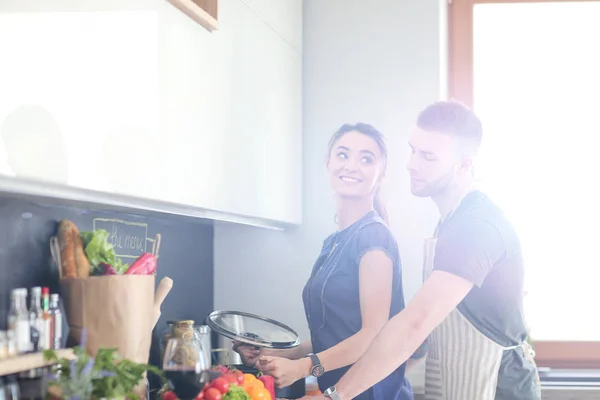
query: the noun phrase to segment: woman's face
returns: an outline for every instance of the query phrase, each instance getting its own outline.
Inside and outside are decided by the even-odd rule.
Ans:
[[[337,195],[344,197],[363,197],[372,195],[384,174],[385,166],[385,161],[377,142],[370,137],[357,131],[352,131],[345,134],[335,142],[329,155],[327,166],[330,182]]]

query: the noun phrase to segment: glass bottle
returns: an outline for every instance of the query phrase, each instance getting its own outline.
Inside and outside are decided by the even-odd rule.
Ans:
[[[17,350],[19,354],[29,352],[31,349],[31,341],[29,317],[26,305],[27,289],[19,288],[17,298],[17,315],[14,326],[16,337]]]
[[[43,325],[44,337],[43,341],[49,350],[52,346],[53,342],[52,331],[52,317],[49,311],[50,296],[48,287],[42,287],[42,301],[43,321],[44,321]]]
[[[59,294],[52,294],[50,298],[51,298],[51,303],[50,307],[49,312],[52,318],[52,333],[51,335],[53,339],[52,348],[57,349],[61,348],[62,336],[62,315],[61,311],[59,307]]]
[[[41,306],[41,287],[35,287],[31,289],[31,297],[29,313],[29,320],[31,328],[31,338],[33,349],[37,351],[40,349],[47,349],[43,340],[44,335],[43,328],[43,314]]]
[[[14,288],[11,292],[11,303],[9,312],[7,320],[8,330],[15,330],[18,313],[19,297],[19,290]]]
[[[8,358],[8,343],[7,332],[5,331],[0,331],[0,361],[4,360],[4,359]]]

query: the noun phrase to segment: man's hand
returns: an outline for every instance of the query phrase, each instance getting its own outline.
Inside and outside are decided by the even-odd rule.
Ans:
[[[273,376],[275,381],[276,387],[280,388],[289,386],[299,380],[304,378],[310,374],[310,370],[312,366],[310,358],[304,358],[297,360],[291,360],[284,358],[265,356],[261,356],[256,364],[256,368],[265,374]]]
[[[320,394],[321,395],[309,396],[305,396],[300,399],[301,400],[328,400],[324,395]]]

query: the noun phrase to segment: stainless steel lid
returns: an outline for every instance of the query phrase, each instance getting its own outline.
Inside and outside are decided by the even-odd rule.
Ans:
[[[249,313],[234,311],[214,311],[208,317],[206,321],[210,328],[216,332],[233,340],[254,346],[278,349],[284,349],[296,347],[300,344],[298,334],[291,328],[277,321],[255,315]]]

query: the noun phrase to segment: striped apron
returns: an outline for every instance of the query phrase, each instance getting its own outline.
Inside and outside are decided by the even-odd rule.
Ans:
[[[510,350],[522,347],[529,360],[533,362],[534,353],[530,345],[526,342],[521,345],[512,347],[504,347],[496,343],[480,332],[461,313],[456,307],[449,315],[431,334],[428,339],[429,352],[426,360],[425,393],[425,400],[495,400],[500,365],[504,351]],[[437,238],[425,240],[424,277],[427,278],[433,272],[434,260]]]

